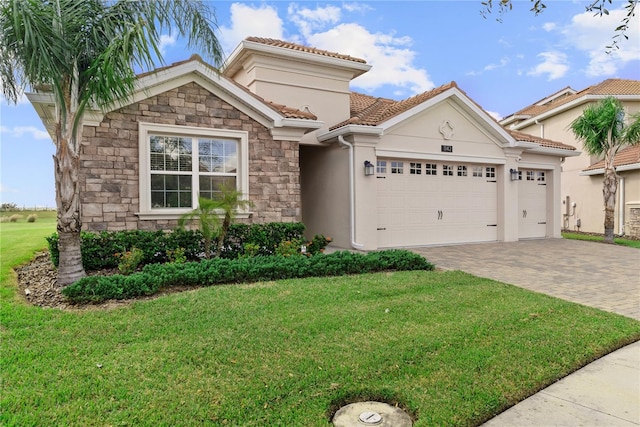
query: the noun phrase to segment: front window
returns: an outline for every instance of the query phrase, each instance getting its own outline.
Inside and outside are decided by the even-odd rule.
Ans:
[[[188,212],[197,206],[198,197],[214,198],[223,186],[237,189],[248,195],[248,159],[247,151],[248,137],[246,132],[144,123],[139,124],[140,167],[140,214],[177,215]]]

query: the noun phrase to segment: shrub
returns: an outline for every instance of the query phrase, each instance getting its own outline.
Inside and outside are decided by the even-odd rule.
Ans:
[[[173,250],[169,249],[166,250],[167,259],[168,257],[170,263],[184,264],[187,260],[185,253],[185,249],[181,247],[179,247]]]
[[[277,246],[275,251],[276,255],[287,257],[295,255],[300,255],[301,251],[301,242],[297,239],[283,241]]]
[[[27,218],[27,222],[32,223],[36,221],[37,217],[37,215],[35,214],[29,214]]]
[[[139,249],[134,247],[130,251],[126,251],[122,253],[116,253],[115,255],[120,261],[118,264],[118,269],[122,274],[127,275],[132,273],[139,267],[142,262],[144,258],[144,252]]]
[[[143,251],[144,255],[142,264],[164,263],[170,260],[167,251],[174,251],[179,248],[183,248],[186,261],[195,261],[201,259],[204,253],[204,246],[202,233],[198,230],[177,229],[171,232],[157,231],[144,231],[138,230],[94,233],[86,232],[81,232],[81,245],[83,266],[87,270],[97,270],[107,268],[114,268],[118,266],[120,260],[114,254],[122,252],[122,248],[136,247]],[[249,225],[245,224],[231,224],[228,230],[220,257],[234,259],[245,254],[245,245],[250,244],[252,255],[273,255],[278,245],[283,241],[302,240],[305,227],[302,223],[273,223]],[[59,262],[58,235],[55,233],[47,238],[51,260],[56,267]]]
[[[10,222],[17,222],[21,217],[22,219],[22,215],[18,214],[14,214],[9,217]]]
[[[434,266],[421,256],[412,252],[400,250],[388,250],[364,254],[342,251],[327,255],[320,255],[311,257],[295,256],[263,256],[239,258],[235,260],[220,258],[182,264],[154,264],[146,265],[141,272],[128,276],[116,275],[108,277],[92,276],[83,278],[62,290],[63,295],[75,302],[103,301],[109,299],[125,299],[143,295],[151,295],[163,287],[179,285],[186,286],[205,286],[229,283],[264,281],[292,278],[332,276],[390,270],[432,270]]]

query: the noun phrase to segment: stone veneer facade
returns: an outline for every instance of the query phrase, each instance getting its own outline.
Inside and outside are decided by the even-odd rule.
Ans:
[[[80,163],[80,186],[83,229],[88,231],[147,230],[172,229],[177,226],[177,220],[141,220],[136,214],[139,210],[138,122],[143,122],[245,131],[249,133],[249,198],[253,204],[251,217],[244,221],[252,223],[301,221],[301,209],[299,155],[299,146],[298,142],[274,140],[267,128],[195,83],[190,83],[180,87],[146,99],[107,114],[99,126],[84,126]]]

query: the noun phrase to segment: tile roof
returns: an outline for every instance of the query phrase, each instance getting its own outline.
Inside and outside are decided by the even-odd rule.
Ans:
[[[192,61],[196,61],[201,63],[215,72],[221,78],[226,80],[256,99],[282,115],[286,118],[317,120],[317,116],[308,111],[304,111],[281,104],[268,101],[261,97],[250,91],[244,86],[220,74],[216,68],[207,63],[198,55],[194,54],[189,59],[175,62],[167,66],[155,69],[151,71],[139,74],[136,76],[139,78],[184,64]]]
[[[614,96],[619,95],[640,95],[640,80],[608,79],[598,84],[591,86],[577,92],[568,87],[555,93],[558,94],[567,90],[567,94],[555,97],[551,95],[531,105],[526,107],[508,117],[517,116],[536,116],[552,109],[588,95],[600,95],[605,96],[610,95]]]
[[[351,93],[351,118],[335,125],[330,128],[335,129],[351,124],[370,126],[376,126],[395,116],[407,111],[416,106],[454,87],[458,88],[454,81],[431,90],[400,101],[396,101],[388,98],[378,98],[363,94],[354,92]]]
[[[247,37],[245,40],[270,46],[279,47],[303,52],[316,54],[318,55],[357,62],[367,64],[364,59],[357,58],[346,55],[319,49],[312,47],[305,46],[271,38],[251,37]]]
[[[615,155],[614,162],[615,167],[634,164],[640,164],[640,144],[635,144],[637,145],[630,146],[620,151]],[[604,160],[602,160],[583,170],[588,171],[600,169],[604,168]]]
[[[577,149],[573,146],[569,145],[559,142],[543,138],[536,137],[525,133],[512,130],[508,129],[504,129],[514,138],[519,141],[523,141],[536,143],[543,147],[549,148],[560,149],[575,151]]]

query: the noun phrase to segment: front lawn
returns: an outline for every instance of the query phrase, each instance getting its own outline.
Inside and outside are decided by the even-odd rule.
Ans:
[[[340,405],[371,398],[401,405],[416,419],[415,426],[448,425],[477,425],[525,397],[608,352],[640,338],[640,322],[527,291],[520,288],[458,272],[389,272],[333,278],[316,278],[203,288],[136,303],[126,308],[69,312],[33,307],[3,297],[1,363],[2,384],[0,425],[152,425],[325,426]],[[3,295],[13,294],[15,284],[3,279]]]
[[[562,233],[563,238],[567,239],[582,240],[586,241],[603,242],[603,235],[595,235],[583,233],[563,232]],[[640,240],[636,240],[621,238],[614,238],[614,243],[618,245],[626,246],[640,249]]]

